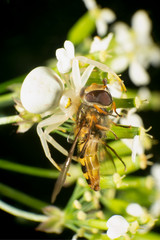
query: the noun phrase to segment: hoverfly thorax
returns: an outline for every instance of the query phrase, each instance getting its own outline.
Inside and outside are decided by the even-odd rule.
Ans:
[[[113,100],[111,95],[107,86],[105,85],[96,84],[94,83],[89,86],[82,88],[80,92],[80,96],[84,103],[85,103],[90,106],[92,106],[96,104],[98,107],[102,108],[106,107],[110,107],[112,104]]]

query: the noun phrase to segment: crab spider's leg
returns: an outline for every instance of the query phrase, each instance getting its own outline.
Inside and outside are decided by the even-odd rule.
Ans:
[[[65,149],[58,143],[53,139],[55,138],[53,138],[49,135],[51,131],[52,132],[55,128],[55,125],[50,125],[52,126],[48,126],[45,130],[44,133],[47,141],[55,148],[60,152],[66,156],[68,156],[68,151]]]
[[[44,152],[46,156],[55,167],[60,171],[61,171],[61,169],[57,163],[55,162],[51,156],[49,148],[47,143],[47,139],[45,133],[43,131],[43,127],[45,127],[49,125],[54,125],[54,129],[55,129],[60,125],[67,120],[68,117],[66,115],[62,114],[55,114],[50,117],[46,119],[41,121],[37,126],[37,132],[40,138],[42,146],[44,150]]]
[[[118,76],[115,72],[106,65],[94,60],[88,58],[83,56],[77,56],[76,59],[78,59],[78,60],[87,64],[93,65],[94,66],[100,69],[105,72],[107,72],[113,75],[117,80],[121,86],[124,91],[126,91],[126,88],[123,82]]]

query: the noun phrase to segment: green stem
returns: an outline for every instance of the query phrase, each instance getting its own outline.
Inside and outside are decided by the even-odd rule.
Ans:
[[[102,230],[107,230],[108,229],[106,225],[106,222],[108,221],[99,219],[98,220],[96,219],[91,219],[84,221],[84,224],[88,223],[86,224],[92,228],[94,228]]]
[[[42,169],[42,168],[33,167],[20,164],[11,162],[4,160],[0,159],[0,168],[6,170],[17,172],[23,174],[25,174],[39,177],[50,178],[56,179],[57,178],[59,173],[58,172],[57,170]]]
[[[12,115],[14,116],[0,117],[0,125],[11,124],[12,123],[16,123],[24,121],[23,119],[18,116],[20,115]]]
[[[136,103],[135,98],[125,98],[127,99],[119,98],[113,98],[114,101],[116,105],[116,108],[135,108],[136,107]]]
[[[113,131],[116,135],[118,139],[127,138],[134,138],[135,136],[140,134],[140,132],[139,127],[125,126],[117,124],[117,125],[112,124],[111,129],[110,127],[111,131],[107,131],[106,133],[107,139],[114,139],[115,141],[115,134],[114,136]]]
[[[9,86],[13,84],[22,82],[24,79],[26,75],[23,75],[12,79],[8,81],[4,81],[6,82],[0,84],[0,93],[2,93],[6,91]]]
[[[159,240],[160,239],[160,235],[156,233],[150,232],[146,233],[148,234],[137,234],[134,236],[134,240]]]
[[[74,200],[80,198],[80,196],[84,193],[85,189],[85,187],[82,187],[77,183],[73,193],[70,199],[67,204],[66,209],[65,207],[66,216],[69,215],[71,215],[71,209],[73,209],[73,205],[72,205]]]
[[[16,93],[7,93],[9,94],[5,94],[1,96],[0,97],[0,107],[5,107],[11,105],[15,104],[14,103],[13,99],[17,97],[18,94]]]
[[[48,218],[47,216],[33,213],[21,210],[10,205],[0,200],[0,209],[8,213],[17,217],[20,217],[31,221],[40,222],[46,221]]]
[[[39,210],[43,208],[49,204],[47,203],[42,201],[28,195],[12,188],[4,184],[0,183],[0,194],[4,196],[15,200],[25,205],[33,208],[37,210]]]

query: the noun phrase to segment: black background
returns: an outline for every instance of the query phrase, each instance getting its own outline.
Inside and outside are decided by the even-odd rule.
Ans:
[[[81,0],[34,0],[30,1],[26,0],[0,0],[0,76],[0,82],[3,82],[26,73],[33,69],[34,67],[45,64],[47,60],[53,57],[57,48],[61,47],[66,39],[67,32],[79,17],[86,12],[86,8]],[[25,134],[16,134],[16,126],[0,126],[0,158],[25,164],[47,168],[53,168],[45,157],[38,138],[35,127]],[[27,221],[25,222],[10,215],[1,211],[0,214],[0,239],[63,239],[70,239],[74,233],[66,230],[61,237],[57,235],[41,233],[34,230],[37,224]],[[152,34],[155,41],[160,43],[160,22],[158,2],[152,1],[129,1],[107,0],[102,0],[97,2],[103,7],[109,7],[117,14],[117,20],[124,21],[129,24],[131,17],[136,10],[141,9],[146,9],[153,21],[153,29]],[[0,177],[2,182],[14,188],[22,191],[42,200],[49,202],[53,186],[53,181],[49,180],[31,177],[6,171],[0,171]],[[159,127],[160,117],[159,112],[150,112],[141,113],[146,127],[153,126],[151,133],[157,140],[159,137]],[[149,86],[151,90],[160,90],[160,73],[159,69],[150,68],[149,71],[152,77],[152,80]],[[70,195],[65,191],[65,197],[61,195],[57,204],[66,206],[65,205]],[[154,160],[160,161],[159,144],[153,148],[155,156]],[[13,108],[6,108],[1,110],[2,113],[17,114]],[[129,83],[127,73],[125,73],[123,78],[129,86],[134,87]],[[63,160],[65,158],[53,150],[52,154],[54,154]],[[69,144],[63,143],[67,148]]]

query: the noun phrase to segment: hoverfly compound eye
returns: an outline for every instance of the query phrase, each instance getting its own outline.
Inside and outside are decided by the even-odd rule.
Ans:
[[[25,109],[31,113],[39,114],[55,108],[58,106],[61,97],[64,89],[63,83],[60,77],[51,69],[50,68],[41,66],[34,69],[27,75],[22,85],[21,90],[20,96],[22,104]]]
[[[83,97],[85,93],[85,87],[83,87],[82,89],[81,87],[80,93],[80,97]]]
[[[109,106],[111,105],[113,100],[112,101],[112,97],[111,95],[108,91],[102,90],[97,90],[89,92],[88,92],[85,97],[85,100],[90,103],[101,104],[99,105],[105,106]]]

